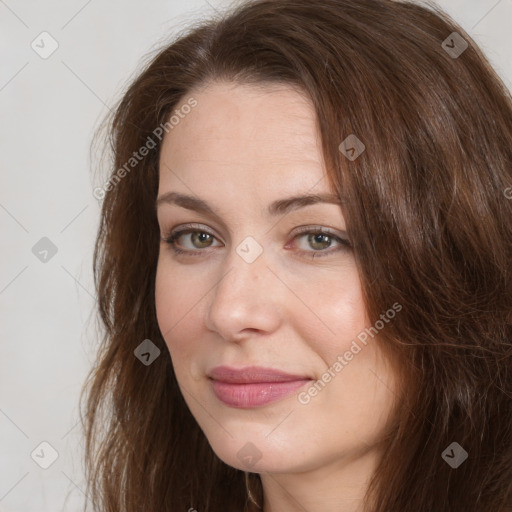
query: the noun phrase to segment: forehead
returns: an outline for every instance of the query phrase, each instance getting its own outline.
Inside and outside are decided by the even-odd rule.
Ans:
[[[166,168],[174,170],[179,175],[187,175],[191,180],[222,179],[228,173],[231,179],[236,175],[243,178],[256,177],[264,181],[285,181],[293,186],[313,184],[323,175],[323,158],[313,105],[306,96],[290,86],[272,84],[244,85],[222,82],[213,83],[192,91],[184,97],[183,104],[192,96],[197,102],[197,106],[188,114],[183,116],[180,121],[164,138],[160,157],[161,181],[169,183],[176,179],[176,174],[163,172]]]

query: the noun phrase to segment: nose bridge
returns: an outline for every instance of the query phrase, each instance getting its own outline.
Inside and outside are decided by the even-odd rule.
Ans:
[[[275,293],[276,285],[276,278],[267,266],[270,262],[268,257],[269,251],[264,249],[263,244],[249,236],[244,239],[237,245],[232,247],[226,261],[226,270],[214,290],[212,296],[207,317],[207,324],[210,329],[220,332],[226,338],[235,338],[238,332],[247,328],[262,330],[269,330],[275,328],[278,319],[280,308],[277,303],[278,299]]]
[[[269,249],[264,247],[264,242],[263,237],[258,241],[254,237],[249,235],[242,239],[237,245],[233,245],[227,257],[226,265],[228,272],[224,279],[219,283],[219,287],[227,288],[228,293],[236,293],[239,297],[240,293],[247,287],[251,288],[260,286],[265,284],[271,273],[267,267],[269,263]]]

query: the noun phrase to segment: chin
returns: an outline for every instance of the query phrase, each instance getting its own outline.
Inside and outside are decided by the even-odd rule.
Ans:
[[[269,442],[269,440],[261,439],[261,435],[257,435],[253,436],[254,441],[250,441],[251,437],[245,429],[244,435],[234,439],[225,439],[221,442],[208,439],[210,445],[217,456],[220,459],[226,464],[239,470],[256,473],[273,472],[277,473],[289,471],[294,466],[296,471],[300,471],[299,462],[290,457],[290,452],[294,452],[288,446],[276,445]],[[237,435],[233,431],[232,435]]]

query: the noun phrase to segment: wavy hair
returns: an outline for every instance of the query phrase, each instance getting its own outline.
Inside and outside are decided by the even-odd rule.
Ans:
[[[384,453],[371,480],[365,501],[366,512],[510,512],[512,505],[512,239],[512,99],[509,91],[471,37],[437,6],[406,1],[379,0],[251,0],[191,26],[158,51],[131,82],[108,122],[108,142],[112,157],[94,252],[94,274],[102,336],[96,361],[82,390],[87,492],[94,509],[103,512],[219,512],[251,509],[244,480],[247,475],[261,503],[262,489],[259,477],[228,466],[216,456],[180,394],[167,347],[158,327],[155,310],[155,277],[159,247],[159,231],[154,205],[158,187],[159,134],[177,107],[189,97],[191,91],[219,80],[243,84],[285,84],[303,91],[314,104],[330,186],[343,200],[343,212],[361,280],[366,311],[372,324],[388,305],[398,301],[403,310],[379,335],[386,347],[399,354],[405,383]],[[148,338],[162,351],[150,367],[142,364],[133,351]],[[365,150],[356,160],[345,157],[339,144],[352,134],[364,143]],[[443,454],[457,443],[467,452],[468,458],[455,469]],[[154,145],[142,159],[130,160],[151,139]]]

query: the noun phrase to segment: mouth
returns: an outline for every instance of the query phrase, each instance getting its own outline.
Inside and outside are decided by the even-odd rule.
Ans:
[[[213,391],[217,398],[226,405],[238,408],[251,408],[268,404],[289,395],[306,384],[314,380],[308,376],[290,374],[282,371],[269,368],[253,366],[239,369],[225,366],[221,366],[213,369],[208,375],[211,381]]]

